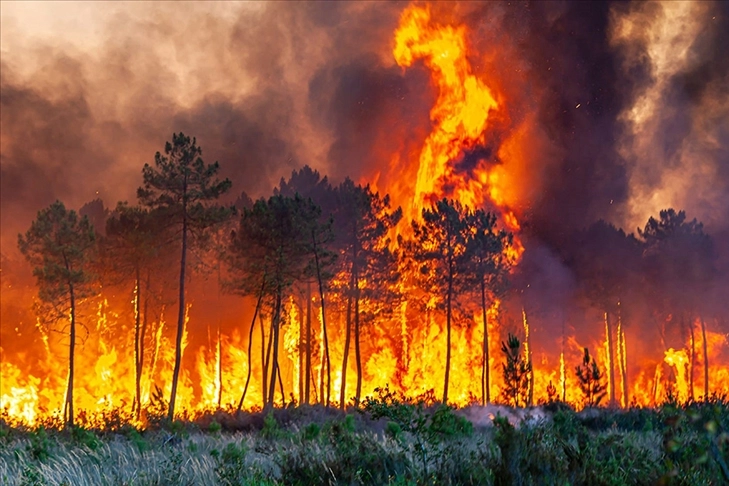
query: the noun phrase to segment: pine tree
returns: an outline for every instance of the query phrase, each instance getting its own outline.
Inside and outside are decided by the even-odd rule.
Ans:
[[[431,208],[422,210],[422,222],[412,221],[414,238],[405,243],[406,249],[418,267],[418,273],[421,287],[429,294],[436,298],[436,308],[446,312],[446,357],[443,396],[443,404],[447,403],[448,395],[451,358],[451,332],[455,299],[461,292],[463,285],[463,256],[466,250],[466,239],[464,219],[467,212],[458,202],[445,199],[439,201]]]
[[[596,407],[606,395],[606,390],[607,386],[603,383],[604,377],[597,364],[594,358],[591,358],[588,348],[584,347],[583,363],[575,369],[578,380],[579,387],[583,394],[586,407]]]
[[[37,280],[40,300],[44,305],[39,309],[42,316],[52,325],[65,319],[69,320],[69,367],[67,388],[64,404],[64,418],[67,426],[74,426],[74,393],[75,355],[79,301],[90,294],[90,286],[93,276],[90,270],[97,237],[93,227],[86,216],[80,219],[75,211],[66,209],[61,201],[57,201],[49,207],[40,211],[25,235],[19,235],[18,245],[21,252],[33,267],[33,273]]]
[[[506,360],[502,367],[504,382],[504,387],[502,394],[505,401],[515,407],[525,406],[527,402],[528,398],[529,379],[532,372],[532,364],[523,358],[520,351],[521,344],[519,340],[516,336],[509,334],[506,342],[502,342],[502,350]]]
[[[184,331],[185,313],[185,285],[187,262],[188,238],[191,232],[193,236],[201,236],[207,228],[229,217],[233,213],[232,209],[210,204],[231,188],[230,179],[220,181],[215,177],[219,169],[219,163],[206,165],[201,157],[202,149],[196,145],[196,140],[181,133],[173,135],[172,143],[166,142],[165,155],[157,152],[155,156],[155,167],[145,164],[143,171],[144,186],[138,189],[138,197],[144,206],[162,211],[170,223],[180,230],[180,240],[181,248],[177,330],[175,349],[175,362],[168,414],[170,420],[174,419],[174,412],[182,355],[182,339]]]
[[[466,229],[466,251],[464,255],[466,280],[478,289],[483,323],[483,348],[481,384],[482,390],[482,406],[490,402],[490,387],[491,383],[489,361],[489,338],[487,312],[488,308],[487,297],[491,300],[503,294],[506,288],[508,272],[513,264],[506,255],[505,250],[512,244],[513,235],[502,230],[496,230],[496,216],[481,209],[467,215],[465,219]]]

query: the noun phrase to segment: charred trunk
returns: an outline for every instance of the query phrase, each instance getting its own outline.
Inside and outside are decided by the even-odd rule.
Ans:
[[[178,319],[175,352],[175,364],[173,373],[168,418],[171,422],[174,418],[174,413],[178,382],[181,365],[182,353],[182,339],[184,331],[185,319],[185,279],[186,261],[187,239],[187,223],[186,204],[183,202],[182,229],[182,238],[180,267],[179,298]],[[183,200],[186,201],[187,195],[186,191],[187,185],[187,181],[185,178],[183,193]]]
[[[707,349],[706,330],[705,322],[702,316],[700,318],[702,338],[703,356],[704,380],[704,401],[707,401],[709,396],[709,365]]]
[[[306,354],[304,375],[305,379],[304,400],[306,404],[310,404],[310,391],[312,367],[312,334],[311,330],[312,318],[312,303],[311,284],[307,282],[307,305],[306,328]]]
[[[490,402],[490,385],[489,346],[488,323],[487,316],[486,295],[485,282],[482,278],[480,282],[482,315],[483,325],[483,348],[482,371],[482,405],[484,406]]]
[[[67,427],[73,427],[74,423],[74,404],[73,389],[74,377],[75,355],[76,327],[76,310],[75,293],[73,284],[69,282],[70,308],[70,333],[69,356],[69,370],[68,381],[64,411],[64,416]]]
[[[255,322],[259,312],[262,301],[265,285],[265,274],[264,276],[254,312],[249,331],[247,359],[247,376],[242,395],[237,408],[237,411],[241,411],[247,392],[252,374],[252,344],[255,325]]]
[[[352,304],[351,293],[347,298],[347,306],[345,326],[346,326],[345,333],[345,340],[343,352],[341,385],[340,392],[340,409],[344,410],[346,399],[346,386],[347,376],[348,358],[351,339],[351,322]]]

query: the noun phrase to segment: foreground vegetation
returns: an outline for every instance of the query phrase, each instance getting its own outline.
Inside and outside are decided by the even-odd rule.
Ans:
[[[554,484],[601,485],[646,484],[705,485],[729,483],[729,404],[724,398],[686,404],[668,403],[657,409],[590,409],[577,413],[564,404],[554,403],[531,409],[469,407],[457,410],[434,403],[410,401],[385,389],[364,401],[361,409],[346,412],[320,407],[299,406],[262,413],[231,413],[219,412],[188,421],[169,422],[161,417],[144,428],[135,428],[112,415],[104,429],[75,427],[25,429],[0,423],[0,483],[8,485],[161,485],[166,484],[275,485],[281,484],[402,485],[431,484],[471,485]]]

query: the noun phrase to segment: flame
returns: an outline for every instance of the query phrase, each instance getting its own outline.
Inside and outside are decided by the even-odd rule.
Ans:
[[[393,196],[394,205],[404,207],[404,226],[435,200],[446,196],[472,208],[485,208],[496,212],[501,226],[515,234],[513,245],[505,250],[508,260],[518,263],[525,249],[520,239],[520,199],[526,191],[520,176],[527,172],[525,161],[536,114],[526,115],[520,126],[512,126],[508,116],[509,100],[497,89],[501,84],[474,70],[470,60],[480,58],[478,53],[470,52],[466,26],[442,24],[433,19],[430,7],[410,6],[404,10],[394,37],[393,58],[405,70],[420,62],[429,70],[437,97],[430,113],[431,131],[423,135],[422,146],[414,154],[394,154],[377,173],[388,171],[414,175],[378,189]],[[694,396],[729,390],[728,337],[712,328],[697,336],[696,357],[691,364],[686,346],[639,354],[634,347],[642,338],[618,318],[614,332],[604,316],[595,316],[591,329],[602,329],[595,339],[580,343],[575,335],[561,335],[561,341],[540,338],[546,327],[537,311],[527,316],[527,309],[491,296],[484,324],[482,311],[466,305],[453,328],[449,399],[456,406],[480,401],[484,338],[488,338],[489,396],[495,401],[503,388],[501,342],[509,332],[520,334],[525,357],[532,362],[531,403],[546,401],[548,383],[559,384],[559,398],[575,405],[583,403],[573,370],[581,363],[583,347],[591,348],[606,379],[617,368],[622,383],[609,383],[621,405],[656,405],[672,386],[681,400],[690,396],[690,366],[701,367],[706,362],[709,383],[694,369]],[[261,406],[264,386],[261,378],[271,316],[266,314],[255,324],[262,332],[253,334],[251,366],[248,370],[248,323],[222,323],[213,334],[203,316],[193,316],[190,304],[185,309],[183,340],[184,361],[178,391],[178,409],[182,415],[237,406],[249,370],[252,376],[243,406],[248,409]],[[429,396],[441,389],[445,366],[445,324],[434,297],[420,304],[401,283],[405,297],[389,318],[361,324],[362,395],[374,394],[374,389],[389,383],[390,389],[412,396]],[[137,318],[140,289],[136,287],[113,303],[108,289],[89,299],[92,316],[84,324],[90,331],[77,353],[75,388],[76,412],[102,413],[113,409],[130,410],[135,392],[135,363],[133,323]],[[346,287],[346,275],[338,274],[327,291],[327,328],[331,369],[326,369],[322,310],[318,295],[311,297],[312,315],[311,376],[302,376],[302,328],[306,316],[294,295],[285,296],[280,357],[282,383],[286,393],[303,402],[302,383],[312,385],[311,401],[325,402],[328,370],[331,374],[331,402],[339,399],[344,376],[341,364],[344,356],[343,293],[336,289]],[[33,425],[61,414],[67,369],[67,338],[48,331],[36,320],[37,347],[12,354],[0,353],[0,409],[9,422]],[[174,360],[174,328],[165,321],[165,307],[157,318],[149,318],[143,372],[140,385],[143,410],[154,404],[156,386],[169,398]],[[346,373],[347,400],[354,394],[357,375],[354,353],[350,352]],[[475,163],[463,164],[464,159],[486,146],[497,155],[482,155]],[[360,302],[361,315],[375,315],[378,310],[364,297]],[[503,141],[492,148],[495,130],[503,133]],[[357,282],[363,292],[372,284],[364,280]],[[207,342],[199,336],[208,329]]]

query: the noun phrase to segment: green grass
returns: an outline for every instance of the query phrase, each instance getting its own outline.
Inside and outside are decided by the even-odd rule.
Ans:
[[[716,485],[729,483],[729,471],[724,471],[729,457],[729,411],[726,401],[716,399],[709,403],[669,404],[658,409],[596,410],[577,413],[563,406],[540,409],[541,419],[514,423],[505,417],[513,411],[506,408],[490,424],[474,426],[463,418],[486,412],[478,408],[461,412],[448,407],[409,400],[385,392],[364,402],[363,409],[346,413],[306,406],[260,414],[216,414],[142,430],[116,425],[105,430],[40,428],[33,430],[10,427],[0,420],[0,484],[7,485],[308,485],[312,484],[363,485],[647,485]]]

